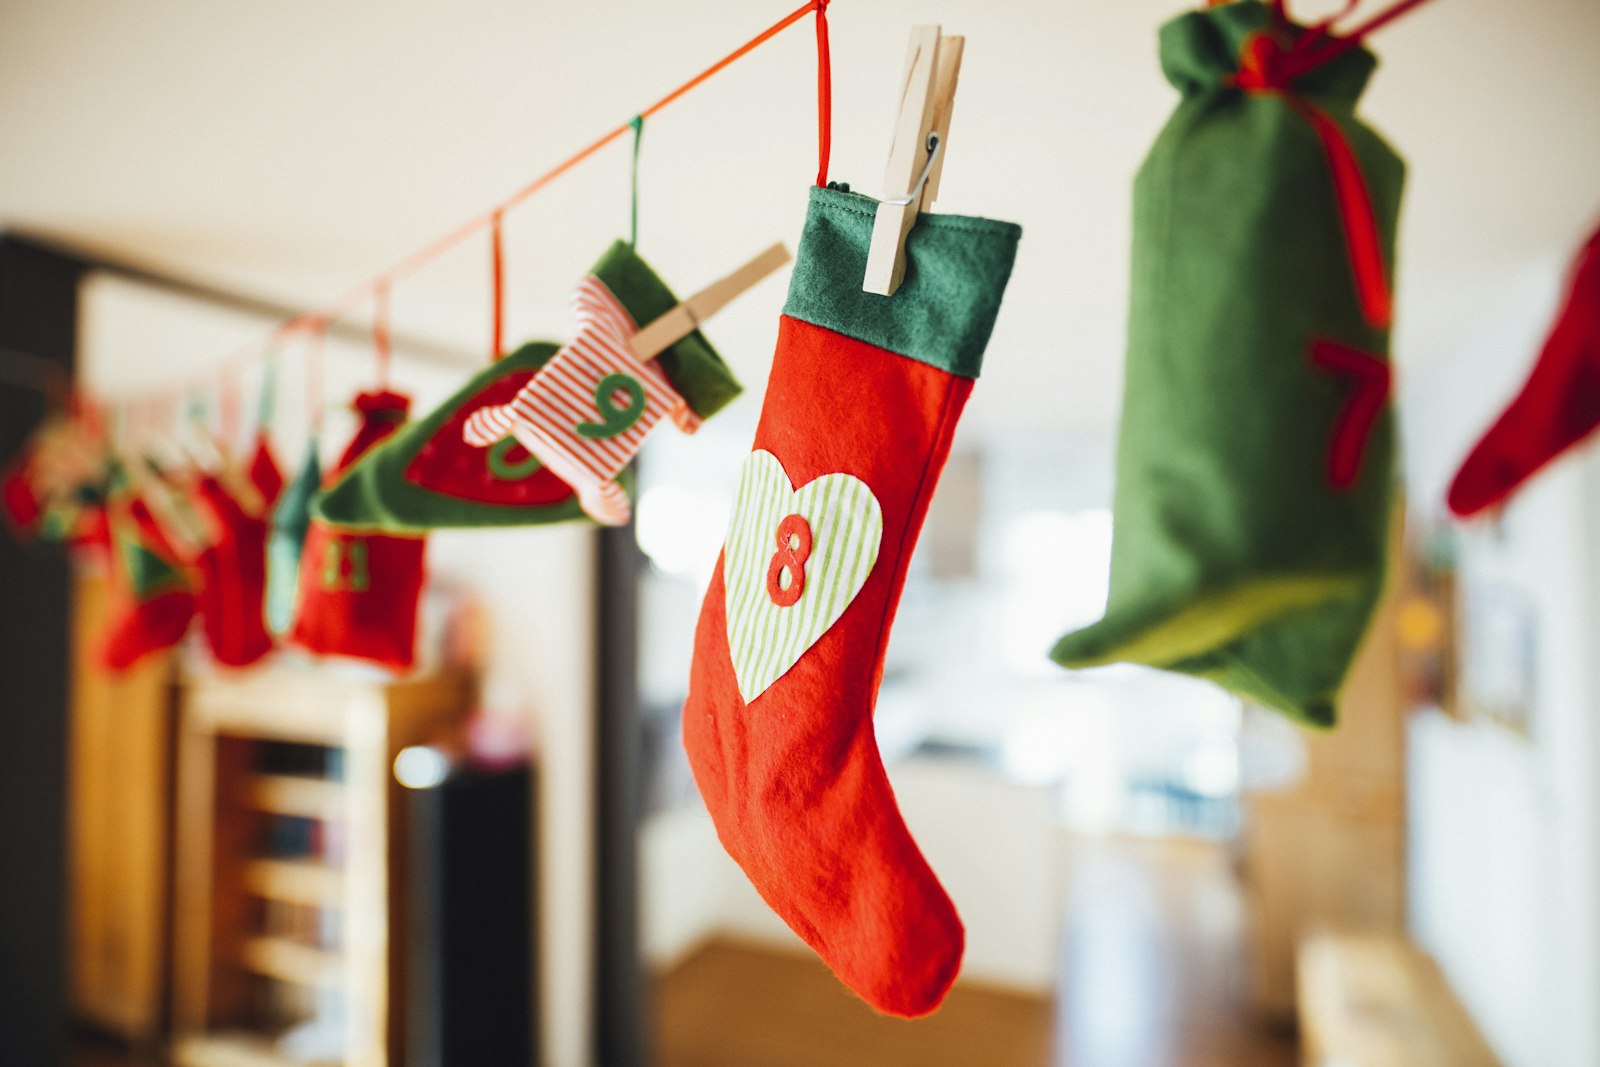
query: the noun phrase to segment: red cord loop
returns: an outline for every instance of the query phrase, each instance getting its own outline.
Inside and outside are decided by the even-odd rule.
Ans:
[[[814,0],[818,61],[818,173],[815,184],[819,187],[826,187],[831,153],[831,54],[827,16],[828,0]]]
[[[375,286],[374,295],[374,307],[372,324],[374,348],[377,364],[378,384],[381,390],[387,391],[390,379],[391,345],[389,317],[389,281],[381,278]]]
[[[305,319],[306,340],[305,345],[305,368],[308,424],[313,438],[319,435],[323,424],[324,406],[323,365],[323,350],[327,320],[311,315]]]
[[[504,315],[504,263],[503,240],[503,210],[498,209],[492,214],[491,233],[492,308],[491,359],[498,360],[504,353],[503,335]]]

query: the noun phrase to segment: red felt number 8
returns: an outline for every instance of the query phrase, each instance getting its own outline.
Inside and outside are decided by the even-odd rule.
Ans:
[[[777,550],[772,559],[767,572],[767,594],[774,604],[780,607],[789,607],[798,602],[804,590],[806,576],[805,565],[811,553],[813,538],[811,529],[806,519],[798,514],[790,514],[779,523],[775,536]],[[786,586],[782,579],[786,570],[790,577]]]

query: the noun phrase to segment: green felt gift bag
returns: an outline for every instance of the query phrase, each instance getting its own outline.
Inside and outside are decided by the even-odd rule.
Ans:
[[[585,515],[573,490],[509,436],[490,448],[474,448],[463,441],[463,427],[475,410],[508,403],[561,348],[553,342],[529,342],[479,372],[430,414],[409,424],[369,451],[313,504],[316,517],[343,529],[412,534],[434,529],[533,525],[582,519]],[[742,391],[733,373],[700,331],[695,330],[668,347],[654,360],[691,411],[702,420],[721,410]],[[675,307],[679,300],[628,243],[617,240],[589,272],[612,293],[637,324],[646,324]],[[632,485],[626,470],[619,480],[625,489]]]
[[[1292,65],[1309,39],[1253,1],[1184,14],[1161,28],[1161,66],[1183,97],[1135,179],[1130,325],[1117,459],[1111,587],[1106,618],[1061,639],[1051,655],[1068,668],[1127,661],[1203,677],[1308,724],[1332,725],[1338,692],[1381,591],[1395,483],[1395,437],[1389,398],[1389,299],[1403,163],[1354,111],[1376,60],[1359,47],[1302,73]]]

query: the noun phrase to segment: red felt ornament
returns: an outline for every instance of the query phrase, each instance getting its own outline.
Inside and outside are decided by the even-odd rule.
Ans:
[[[425,575],[425,538],[360,533],[335,527],[319,518],[312,518],[301,559],[298,607],[289,640],[313,653],[360,659],[398,670],[408,669],[414,661],[416,619]],[[405,419],[410,399],[397,393],[383,391],[358,395],[354,404],[362,420],[327,485],[331,486],[362,454],[397,430]]]
[[[110,670],[121,671],[132,667],[149,655],[175,646],[186,632],[197,608],[193,584],[174,547],[141,497],[114,503],[105,510],[112,543],[112,605],[109,625],[98,650],[101,663]]]
[[[258,430],[248,470],[250,482],[261,496],[265,506],[269,509],[274,505],[285,487],[285,480],[272,449],[268,433],[264,427]]]
[[[1530,477],[1569,448],[1590,435],[1600,423],[1600,234],[1598,230],[1580,251],[1570,275],[1563,306],[1524,387],[1469,454],[1449,489],[1448,506],[1455,515],[1466,518],[1505,501]]]
[[[213,540],[200,554],[195,563],[202,576],[199,606],[204,630],[212,655],[224,666],[241,667],[256,663],[270,652],[274,643],[265,623],[266,545],[268,530],[265,514],[249,512],[219,479],[210,475],[199,478],[195,497],[212,528]]]

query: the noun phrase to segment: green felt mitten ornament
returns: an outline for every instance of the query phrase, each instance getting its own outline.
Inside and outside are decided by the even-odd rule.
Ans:
[[[476,447],[463,440],[463,429],[475,411],[509,405],[532,377],[563,349],[554,343],[532,341],[482,370],[437,409],[407,426],[365,456],[316,503],[318,517],[338,527],[412,533],[438,528],[530,525],[572,520],[584,514],[573,488],[535,458],[509,433],[491,448]],[[699,330],[674,343],[653,361],[693,414],[703,420],[736,398],[742,386]],[[589,272],[615,297],[636,326],[647,323],[676,306],[679,300],[626,242],[617,241]],[[600,420],[606,413],[598,410],[589,417]]]
[[[1203,677],[1308,724],[1332,725],[1337,695],[1382,587],[1395,478],[1394,431],[1388,398],[1390,287],[1404,163],[1354,112],[1376,60],[1359,48],[1300,73],[1305,31],[1282,23],[1260,2],[1238,2],[1180,16],[1161,29],[1161,65],[1183,97],[1135,179],[1130,327],[1117,470],[1111,587],[1106,618],[1059,640],[1052,657],[1069,668],[1128,661]]]

